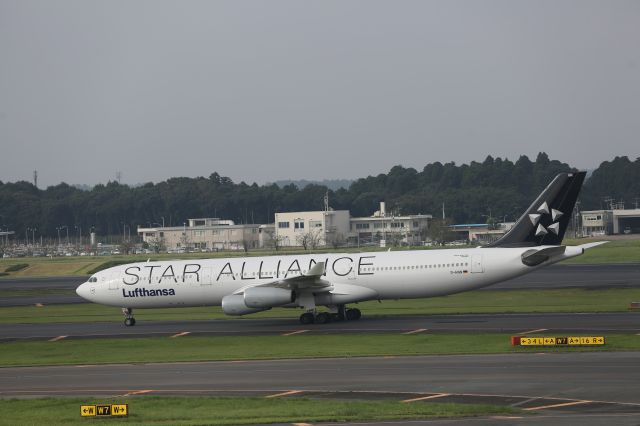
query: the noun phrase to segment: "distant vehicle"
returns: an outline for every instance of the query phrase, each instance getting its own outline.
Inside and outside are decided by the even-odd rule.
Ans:
[[[631,228],[630,227],[626,227],[623,232],[625,233],[623,234],[631,234],[632,232]]]
[[[242,315],[268,310],[274,307],[303,308],[300,323],[324,323],[334,320],[358,320],[362,313],[356,308],[347,309],[347,304],[371,300],[425,298],[473,290],[522,275],[559,261],[581,255],[585,249],[604,243],[600,242],[564,247],[562,241],[586,173],[560,173],[537,198],[508,232],[496,241],[484,247],[385,252],[342,253],[168,261],[136,263],[117,266],[98,272],[76,289],[78,295],[92,302],[124,308],[126,326],[134,326],[133,308],[152,308],[186,306],[220,305],[226,315]],[[316,306],[326,306],[330,312],[317,312]]]

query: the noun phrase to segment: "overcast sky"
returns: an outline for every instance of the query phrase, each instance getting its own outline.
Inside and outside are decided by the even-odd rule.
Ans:
[[[280,179],[356,178],[387,171],[396,164],[419,169],[431,161],[464,163],[483,160],[488,154],[516,160],[523,153],[534,159],[539,150],[577,167],[591,168],[618,155],[640,157],[640,1],[390,1],[178,1],[0,0],[0,181],[32,180],[32,170],[38,170],[40,187],[61,182],[91,184],[113,180],[120,170],[123,183],[157,182],[175,176],[208,176],[214,171],[238,181],[263,183]]]

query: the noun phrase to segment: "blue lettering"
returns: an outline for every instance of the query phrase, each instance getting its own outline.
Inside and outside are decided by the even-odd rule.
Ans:
[[[175,296],[176,294],[174,289],[165,289],[149,290],[145,288],[137,288],[134,290],[128,290],[122,289],[122,296],[126,298],[137,297],[144,297],[167,296]]]

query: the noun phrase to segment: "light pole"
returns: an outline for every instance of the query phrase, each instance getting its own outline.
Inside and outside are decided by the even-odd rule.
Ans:
[[[57,228],[58,232],[58,245],[59,247],[61,243],[60,240],[60,232],[62,229],[66,229],[67,245],[68,247],[69,243],[69,230],[67,225],[64,225]]]
[[[77,245],[80,246],[82,245],[82,239],[81,226],[79,225],[75,226],[74,225],[74,229],[78,230],[78,236]]]
[[[161,216],[162,222],[162,226],[164,229],[165,225],[165,220],[164,216]]]

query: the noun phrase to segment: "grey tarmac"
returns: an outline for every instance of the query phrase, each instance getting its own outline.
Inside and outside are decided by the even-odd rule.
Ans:
[[[519,408],[528,413],[607,414],[612,416],[622,414],[640,416],[640,352],[587,352],[583,353],[548,353],[351,358],[289,360],[100,365],[0,368],[0,397],[16,397],[71,396],[104,396],[133,397],[137,395],[234,395],[349,399],[354,398],[402,400],[408,403],[421,403],[425,401],[505,404]]]
[[[560,335],[575,333],[621,334],[640,333],[640,312],[604,313],[553,313],[432,315],[410,316],[375,316],[367,317],[365,312],[361,320],[323,324],[300,325],[297,318],[258,318],[171,321],[146,321],[139,318],[135,326],[127,327],[120,322],[56,323],[28,324],[5,324],[0,327],[0,341],[29,340],[45,340],[65,335],[67,339],[88,338],[129,338],[170,336],[178,333],[189,332],[191,336],[231,336],[276,335],[302,331],[314,334],[408,333],[415,332],[442,333],[507,333],[518,334],[535,332],[556,333]],[[114,308],[114,318],[120,318],[118,310]]]

